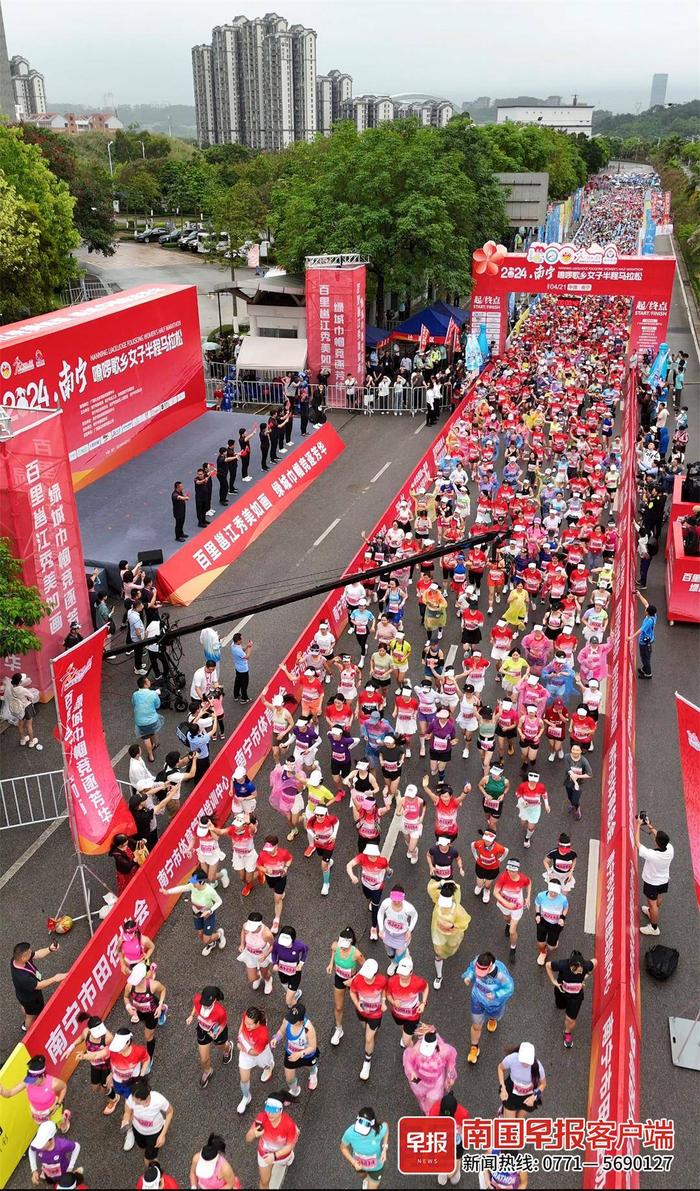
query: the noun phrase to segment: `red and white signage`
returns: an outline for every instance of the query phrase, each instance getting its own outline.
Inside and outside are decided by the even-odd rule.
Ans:
[[[0,440],[0,535],[10,541],[13,555],[22,561],[22,581],[29,586],[36,586],[52,610],[33,629],[41,641],[41,650],[27,657],[8,655],[0,662],[0,675],[6,675],[27,669],[43,696],[51,692],[50,660],[62,651],[64,639],[73,620],[77,621],[83,633],[90,631],[92,624],[84,571],[82,545],[65,439],[62,414],[57,411],[35,412],[19,409],[11,412],[11,437]]]
[[[135,834],[135,822],[123,798],[111,764],[105,738],[100,707],[100,696],[104,645],[109,631],[106,626],[53,660],[52,667],[58,726],[63,751],[70,823],[76,848],[86,854],[107,853],[115,833]]]
[[[155,285],[133,289],[0,328],[0,404],[12,408],[44,411],[62,409],[74,487],[78,490],[182,427],[204,410],[205,395],[196,287]]]
[[[700,557],[685,554],[682,527],[678,518],[669,524],[667,544],[666,587],[666,605],[667,617],[670,622],[680,621],[698,624],[700,620]]]
[[[675,258],[655,256],[618,257],[614,245],[602,246],[593,245],[586,249],[570,244],[532,244],[527,254],[507,252],[502,246],[490,241],[473,253],[472,331],[477,333],[481,322],[489,323],[482,315],[488,308],[493,310],[492,320],[493,332],[489,331],[489,338],[496,338],[497,354],[503,353],[507,331],[507,320],[503,315],[509,292],[545,293],[567,297],[610,295],[633,298],[630,355],[638,351],[640,336],[647,340],[656,335],[654,347],[665,340],[675,267]],[[486,298],[498,300],[487,303]]]
[[[635,844],[636,786],[635,735],[636,714],[635,615],[636,536],[634,526],[636,503],[635,480],[635,447],[638,413],[635,399],[626,399],[623,432],[623,478],[620,492],[619,543],[615,558],[611,615],[611,650],[607,688],[604,753],[601,798],[600,846],[595,949],[597,965],[593,987],[592,1038],[589,1084],[588,1120],[638,1121],[639,1117],[640,1005],[639,974],[638,857]],[[589,1146],[585,1159],[597,1163],[584,1171],[585,1188],[631,1188],[639,1186],[639,1173],[604,1170],[599,1152]],[[639,1142],[629,1137],[624,1153],[634,1156]],[[627,393],[633,397],[637,383],[633,371],[627,381]]]
[[[160,601],[187,606],[227,568],[344,450],[344,444],[330,424],[326,423],[307,444],[300,445],[268,476],[263,477],[252,486],[246,500],[239,501],[229,511],[222,513],[157,570],[157,588]]]
[[[681,767],[689,838],[695,883],[696,899],[700,907],[700,707],[676,693],[676,699]]]
[[[365,311],[366,267],[362,265],[343,267],[308,267],[306,271],[306,308],[308,351],[308,362],[312,380],[315,381],[321,369],[330,369],[329,385],[342,385],[348,374],[352,374],[359,386],[365,382]]]

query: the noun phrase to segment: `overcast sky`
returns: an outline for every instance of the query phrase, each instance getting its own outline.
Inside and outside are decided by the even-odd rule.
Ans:
[[[337,67],[354,75],[354,93],[434,92],[458,102],[481,95],[560,94],[568,100],[575,90],[581,100],[615,110],[632,111],[647,107],[653,71],[669,72],[668,101],[681,102],[700,96],[699,74],[698,0],[514,0],[287,0],[282,0],[276,11],[292,23],[301,22],[316,29],[319,73]],[[239,11],[251,18],[274,10],[273,5],[250,0],[240,6],[227,0],[15,0],[2,0],[9,54],[20,53],[45,74],[49,107],[54,101],[104,105],[105,96],[113,96],[116,104],[146,102],[193,103],[190,46],[210,40],[211,27],[231,20]]]

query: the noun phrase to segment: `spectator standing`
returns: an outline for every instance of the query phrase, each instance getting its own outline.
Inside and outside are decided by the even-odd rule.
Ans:
[[[34,724],[35,702],[39,697],[39,691],[31,685],[31,680],[25,673],[17,672],[11,676],[4,678],[2,718],[18,728],[20,745],[42,751],[43,747],[34,734]]]
[[[644,609],[644,617],[640,628],[629,639],[639,638],[640,666],[637,671],[640,678],[649,679],[653,678],[651,666],[653,646],[655,638],[655,631],[657,619],[657,609],[655,605],[649,603],[638,590],[637,595]]]
[[[134,673],[142,677],[147,672],[143,666],[143,655],[146,638],[145,627],[143,619],[143,604],[139,595],[134,595],[132,599],[132,604],[127,614],[127,622],[130,640],[134,647]]]
[[[11,965],[11,975],[16,997],[24,1013],[23,1032],[28,1029],[44,1007],[43,989],[60,982],[65,978],[65,973],[59,972],[51,977],[42,977],[36,966],[35,961],[40,961],[59,950],[59,943],[54,941],[46,947],[33,950],[29,942],[21,942],[15,945]]]
[[[204,622],[205,626],[200,633],[200,642],[204,652],[205,662],[213,662],[217,667],[221,659],[221,644],[218,631],[214,628],[207,624],[212,618],[209,616],[204,618]]]
[[[234,696],[242,705],[251,702],[248,695],[249,673],[249,659],[253,646],[252,640],[248,641],[247,645],[243,646],[241,633],[236,633],[233,638],[231,651],[235,669]]]
[[[655,936],[660,935],[659,922],[660,910],[663,899],[669,888],[670,865],[674,857],[674,850],[667,833],[656,828],[649,821],[643,812],[636,818],[635,829],[635,841],[638,852],[644,863],[642,871],[643,890],[648,902],[642,906],[642,912],[649,918],[649,922],[640,928],[641,934]],[[653,839],[654,847],[648,847],[640,843],[640,833],[642,826]]]
[[[164,724],[164,718],[157,712],[160,705],[159,691],[151,689],[151,684],[148,677],[140,675],[137,682],[137,689],[132,695],[132,705],[136,731],[145,746],[148,761],[152,763],[154,759],[155,737]]]

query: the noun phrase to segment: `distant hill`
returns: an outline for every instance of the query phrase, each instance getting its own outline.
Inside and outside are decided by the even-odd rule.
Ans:
[[[195,110],[193,105],[175,104],[117,104],[114,110],[126,127],[133,123],[148,131],[167,134],[183,138],[196,138]],[[53,100],[47,105],[50,111],[65,112],[73,112],[78,115],[86,115],[106,110],[101,107]]]
[[[609,111],[597,109],[593,114],[593,134],[607,134],[627,138],[638,137],[643,140],[678,135],[683,137],[700,136],[700,99],[683,104],[675,104],[659,105],[638,114],[628,113],[614,114]]]

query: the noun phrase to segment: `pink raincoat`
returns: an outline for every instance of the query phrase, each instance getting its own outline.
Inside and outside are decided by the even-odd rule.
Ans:
[[[435,1101],[439,1102],[455,1081],[457,1073],[456,1066],[457,1051],[438,1034],[436,1048],[432,1055],[421,1054],[420,1041],[403,1051],[403,1067],[411,1088],[419,1103],[423,1113],[427,1113],[430,1107]]]

